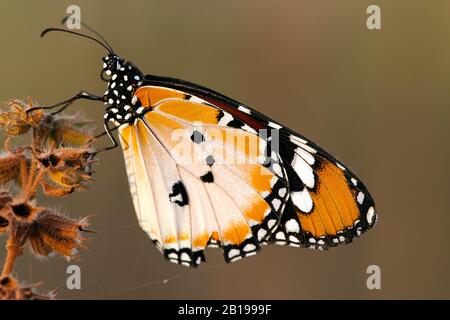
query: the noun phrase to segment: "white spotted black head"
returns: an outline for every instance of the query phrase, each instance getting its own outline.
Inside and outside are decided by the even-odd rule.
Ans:
[[[101,75],[102,80],[108,82],[107,89],[104,94],[103,99],[106,106],[105,120],[110,121],[117,125],[125,123],[130,123],[136,118],[136,111],[140,106],[133,103],[133,96],[134,92],[143,82],[143,74],[131,63],[125,61],[117,55],[113,53],[111,53],[102,58],[103,64]]]
[[[143,84],[143,74],[131,63],[125,61],[117,55],[107,41],[97,32],[80,20],[81,25],[96,35],[96,38],[92,36],[70,30],[58,28],[47,28],[41,33],[41,37],[50,32],[62,32],[71,34],[89,39],[100,45],[108,51],[108,55],[102,58],[103,64],[101,75],[102,80],[108,82],[107,89],[103,96],[103,100],[107,107],[104,117],[106,121],[111,121],[117,125],[127,123],[131,123],[135,119],[140,107],[139,102],[133,103],[133,95],[135,90]]]

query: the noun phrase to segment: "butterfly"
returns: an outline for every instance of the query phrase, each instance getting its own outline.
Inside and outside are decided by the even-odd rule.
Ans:
[[[60,107],[62,111],[77,99],[101,101],[105,103],[104,127],[113,144],[100,151],[122,146],[132,199],[140,226],[169,261],[196,268],[205,258],[204,252],[207,247],[222,247],[225,261],[231,262],[256,254],[264,245],[273,244],[322,250],[348,243],[374,226],[377,216],[373,199],[364,185],[350,170],[333,156],[307,138],[247,106],[220,93],[190,82],[172,78],[143,74],[136,66],[117,55],[105,39],[93,29],[83,24],[98,37],[58,28],[49,28],[43,31],[42,36],[52,31],[66,32],[93,40],[109,51],[102,59],[101,77],[108,85],[102,97],[82,91],[70,99],[46,108]],[[118,128],[119,143],[111,132]]]

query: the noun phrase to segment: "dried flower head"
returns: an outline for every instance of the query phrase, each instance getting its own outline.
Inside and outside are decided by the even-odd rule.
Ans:
[[[82,235],[82,232],[89,232],[85,229],[88,227],[89,223],[87,218],[77,220],[69,218],[53,211],[49,210],[42,210],[37,216],[31,228],[29,236],[29,240],[34,253],[37,255],[46,256],[53,252],[70,259],[77,257],[78,248],[83,248],[83,242],[88,239]]]
[[[0,216],[5,220],[5,227],[9,233],[9,238],[7,242],[7,246],[10,250],[15,252],[15,256],[19,256],[23,253],[23,249],[28,241],[31,245],[32,250],[36,255],[47,256],[53,252],[70,259],[76,257],[77,249],[83,247],[83,243],[87,238],[82,235],[86,230],[89,223],[87,218],[79,219],[73,219],[48,209],[36,206],[33,201],[24,201],[13,199],[1,210]]]
[[[37,285],[28,286],[24,286],[20,285],[18,281],[10,275],[0,277],[0,300],[50,300],[55,299],[56,291],[52,291],[46,295],[41,295],[37,294],[35,288]]]
[[[40,167],[45,171],[45,175],[41,182],[45,194],[52,196],[61,196],[69,194],[76,190],[83,190],[87,189],[87,185],[93,181],[92,176],[92,164],[96,162],[92,158],[93,150],[84,146],[83,148],[60,148],[47,152],[36,154],[36,158],[39,162]]]
[[[36,126],[40,123],[43,117],[43,110],[36,110],[36,112],[28,113],[25,110],[30,109],[33,104],[30,98],[27,104],[19,99],[8,100],[6,104],[9,109],[10,110],[0,113],[0,126],[7,135],[14,136],[21,135],[27,132],[31,127]]]

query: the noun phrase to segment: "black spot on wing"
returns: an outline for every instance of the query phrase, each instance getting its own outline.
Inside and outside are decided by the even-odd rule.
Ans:
[[[202,133],[196,130],[194,130],[190,138],[195,143],[200,144],[200,143],[205,141],[205,139]]]
[[[186,189],[182,181],[179,181],[172,185],[172,193],[169,194],[169,198],[171,202],[178,204],[179,206],[183,206],[188,204],[189,203],[188,196]]]
[[[244,124],[241,120],[234,118],[236,119],[234,119],[227,123],[227,126],[235,128],[240,128],[244,126]]]
[[[214,182],[214,178],[213,175],[211,171],[208,171],[207,173],[200,177],[201,180],[206,183],[210,183]]]

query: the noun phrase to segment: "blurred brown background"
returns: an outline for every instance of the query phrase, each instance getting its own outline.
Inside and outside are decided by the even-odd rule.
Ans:
[[[43,28],[58,25],[69,4],[80,4],[83,19],[104,34],[118,53],[136,64],[146,73],[174,76],[210,87],[254,107],[309,137],[349,165],[368,186],[377,204],[380,220],[376,228],[351,245],[324,252],[275,246],[267,247],[258,255],[226,266],[219,250],[207,250],[207,262],[195,271],[167,262],[138,227],[130,196],[121,149],[102,154],[92,190],[76,194],[58,201],[45,200],[74,217],[97,214],[92,227],[98,231],[78,262],[82,272],[82,290],[65,290],[67,262],[59,257],[39,261],[28,252],[19,261],[16,271],[20,279],[30,282],[43,281],[47,290],[61,285],[60,297],[72,299],[123,298],[213,298],[261,299],[360,298],[364,299],[395,298],[450,298],[449,264],[450,220],[449,182],[450,56],[450,3],[446,1],[320,1],[252,0],[212,1],[19,1],[2,1],[0,5],[1,73],[0,100],[30,96],[43,104],[51,104],[71,96],[81,89],[102,95],[106,87],[99,77],[103,49],[89,41],[63,34],[52,34],[41,40],[38,35]],[[382,30],[372,32],[366,28],[366,9],[369,4],[378,4],[382,11]],[[370,291],[366,286],[366,267],[372,264],[380,265],[382,274],[382,289]],[[99,103],[79,102],[74,109],[82,110],[102,126],[103,105]],[[0,261],[5,258],[4,238],[0,239]]]

